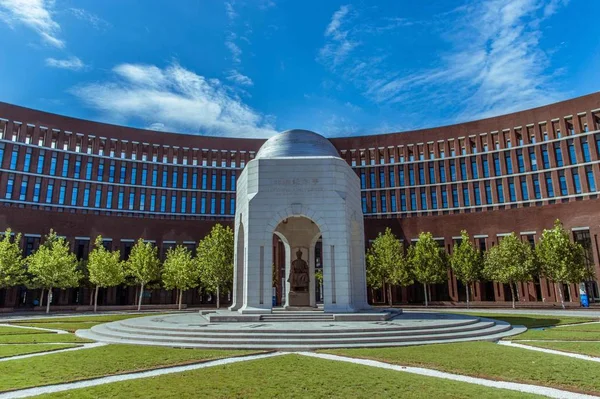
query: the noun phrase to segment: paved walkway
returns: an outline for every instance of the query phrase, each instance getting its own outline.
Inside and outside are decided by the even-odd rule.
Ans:
[[[77,347],[62,349],[49,351],[34,353],[22,355],[17,355],[8,357],[0,358],[0,362],[3,362],[28,358],[35,357],[43,356],[57,353],[74,351],[104,346],[109,344],[99,342],[91,343],[81,344]],[[57,343],[47,343],[50,344],[59,344]],[[76,341],[74,344],[72,345],[77,345]],[[47,345],[44,343],[40,345]],[[66,344],[72,344],[70,343],[63,343]],[[19,345],[18,343],[13,345]]]

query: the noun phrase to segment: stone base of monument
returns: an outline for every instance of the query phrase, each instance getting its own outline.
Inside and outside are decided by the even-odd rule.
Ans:
[[[506,322],[473,316],[423,312],[402,312],[384,321],[362,321],[337,320],[333,314],[314,312],[293,312],[279,311],[255,320],[245,322],[227,323],[209,321],[208,317],[199,313],[181,313],[134,318],[97,325],[88,330],[77,330],[76,336],[103,342],[114,343],[202,348],[288,350],[310,350],[327,348],[382,347],[481,340],[493,341],[525,331],[523,327],[513,327]],[[342,317],[363,317],[361,313],[347,314]],[[293,317],[295,321],[305,320],[301,322],[291,322],[285,317]],[[222,311],[213,314],[225,316],[227,312]],[[241,315],[251,317],[261,317],[257,315]]]
[[[307,291],[301,292],[303,291],[289,291],[289,303],[288,310],[295,307],[310,307],[310,293]]]

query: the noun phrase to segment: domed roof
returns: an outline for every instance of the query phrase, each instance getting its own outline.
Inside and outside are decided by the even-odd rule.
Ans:
[[[330,141],[326,138],[316,133],[306,130],[294,129],[285,131],[274,136],[269,139],[262,145],[255,158],[258,159],[288,157],[340,157],[339,153]]]

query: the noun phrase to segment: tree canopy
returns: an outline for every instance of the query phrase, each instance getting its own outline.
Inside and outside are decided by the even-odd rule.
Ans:
[[[163,272],[162,277],[163,283],[166,289],[179,289],[178,299],[179,309],[181,309],[182,293],[186,290],[199,286],[199,274],[197,266],[193,259],[191,252],[185,247],[179,245],[174,248],[170,248],[167,252],[163,267]]]
[[[210,292],[215,292],[217,297],[217,307],[220,307],[220,295],[221,291],[228,291],[232,283],[233,277],[234,241],[234,234],[231,228],[216,224],[212,229],[210,233],[199,242],[197,249],[197,262],[201,281],[203,286]]]
[[[97,308],[98,289],[101,287],[109,287],[116,286],[124,282],[125,274],[124,266],[120,259],[120,251],[108,251],[103,244],[102,235],[95,238],[94,248],[90,253],[87,265],[88,275],[89,282],[95,285],[94,304],[94,312]]]
[[[477,250],[471,241],[467,232],[464,229],[461,233],[461,242],[457,245],[455,244],[453,248],[453,252],[450,258],[451,267],[457,279],[461,281],[465,285],[467,301],[467,306],[469,306],[470,290],[470,285],[475,282],[481,279],[483,267],[483,259],[479,250]]]
[[[425,301],[427,307],[429,298],[429,285],[432,284],[442,283],[447,281],[447,258],[444,249],[440,247],[433,237],[431,233],[421,232],[415,245],[409,247],[409,261],[412,266],[412,271],[415,279],[424,285],[425,291]]]
[[[25,284],[27,280],[25,261],[22,255],[22,252],[19,246],[21,239],[21,234],[16,234],[13,240],[12,235],[12,231],[9,227],[0,239],[0,288],[5,288]]]
[[[132,278],[135,283],[140,285],[140,290],[138,306],[138,310],[140,311],[143,297],[144,288],[147,284],[155,280],[159,280],[160,276],[160,261],[158,257],[158,248],[153,243],[147,242],[140,238],[132,249],[129,258],[126,263],[127,274]]]

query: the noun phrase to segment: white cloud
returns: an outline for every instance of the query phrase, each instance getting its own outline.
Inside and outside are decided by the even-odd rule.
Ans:
[[[0,0],[0,18],[10,25],[22,24],[38,33],[45,43],[58,48],[65,48],[65,42],[58,37],[60,30],[60,26],[52,17],[54,5],[54,0]]]
[[[184,68],[175,63],[163,68],[159,68],[153,65],[133,64],[121,64],[113,68],[114,76],[106,82],[85,84],[73,88],[71,92],[89,106],[105,114],[110,119],[121,122],[142,120],[144,125],[154,129],[169,130],[209,135],[243,137],[268,137],[275,134],[273,117],[262,115],[245,104],[235,95],[233,91],[216,79],[209,79]]]
[[[47,58],[45,61],[47,66],[56,68],[72,70],[77,71],[81,70],[87,66],[77,57],[73,56],[66,59]]]
[[[326,44],[319,50],[319,59],[330,67],[334,68],[345,60],[353,49],[358,46],[360,42],[352,39],[350,30],[344,28],[352,8],[348,5],[343,5],[333,14],[331,20],[326,29],[324,35],[326,39]]]
[[[232,21],[236,18],[238,17],[238,15],[234,8],[233,3],[234,2],[228,1],[226,2],[225,3],[225,8],[226,14],[229,20]]]
[[[247,76],[240,73],[239,71],[235,70],[230,70],[227,75],[227,79],[233,82],[243,86],[253,86],[253,82],[251,78]]]
[[[110,23],[94,14],[91,13],[83,9],[77,8],[71,8],[67,10],[72,14],[78,19],[82,21],[86,22],[92,25],[96,29],[100,30],[105,29],[110,27],[111,25]]]
[[[240,47],[235,43],[236,35],[230,32],[226,41],[225,44],[231,54],[232,60],[235,63],[240,63],[241,61],[241,57],[242,51]]]

